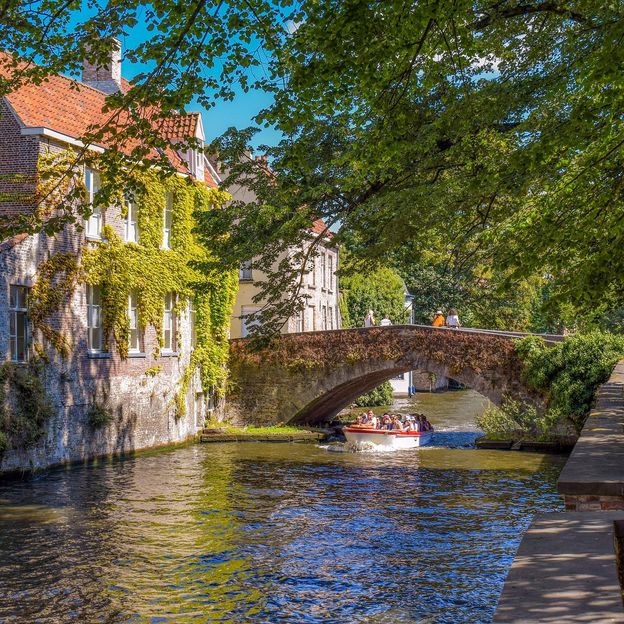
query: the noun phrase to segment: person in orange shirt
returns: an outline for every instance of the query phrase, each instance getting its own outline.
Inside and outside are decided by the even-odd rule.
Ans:
[[[445,317],[441,310],[437,310],[434,317],[432,322],[432,326],[437,327],[441,327],[445,326]]]

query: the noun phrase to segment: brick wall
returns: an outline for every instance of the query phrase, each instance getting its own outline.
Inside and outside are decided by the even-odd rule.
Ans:
[[[49,423],[44,437],[38,446],[27,451],[7,451],[0,461],[0,472],[44,467],[55,464],[86,460],[97,456],[122,453],[181,441],[193,435],[203,424],[203,409],[195,418],[195,399],[201,388],[197,379],[192,380],[187,397],[187,415],[176,419],[172,405],[180,379],[190,359],[190,327],[188,311],[178,316],[179,355],[155,358],[156,342],[155,329],[146,328],[144,340],[144,355],[122,360],[113,348],[110,355],[95,357],[87,353],[86,286],[80,282],[65,307],[48,319],[49,325],[70,337],[73,347],[70,357],[65,360],[39,335],[32,336],[32,340],[43,345],[49,360],[45,372],[46,390],[55,407],[55,415]],[[53,238],[42,234],[18,238],[0,246],[0,360],[9,360],[8,292],[11,284],[32,285],[36,279],[38,266],[53,254],[70,251],[79,255],[87,243],[83,232],[74,226],[70,226]],[[0,121],[0,171],[31,170],[40,151],[65,149],[64,145],[52,141],[21,137],[14,121],[4,114]],[[88,410],[96,400],[107,405],[113,416],[112,424],[94,431],[88,424]],[[110,207],[104,219],[123,237],[124,227],[117,207]],[[5,202],[0,209],[4,213],[30,208],[22,204]],[[144,372],[157,365],[163,368],[157,376],[149,376]]]

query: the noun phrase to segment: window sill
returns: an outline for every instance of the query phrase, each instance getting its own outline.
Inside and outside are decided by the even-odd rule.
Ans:
[[[161,349],[160,356],[163,357],[178,357],[178,352],[176,351],[162,351]]]
[[[250,283],[252,283],[254,280],[251,278],[239,278],[239,282]]]
[[[101,242],[104,240],[103,237],[99,236],[86,234],[85,237],[86,240],[90,242]]]
[[[128,354],[128,358],[146,358],[146,353],[144,352],[129,352]]]
[[[89,359],[110,359],[113,355],[109,352],[88,352],[87,354]]]

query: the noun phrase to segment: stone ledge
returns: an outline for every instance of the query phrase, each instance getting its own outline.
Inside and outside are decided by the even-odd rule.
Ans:
[[[618,581],[618,568],[614,544],[614,522],[624,520],[624,512],[565,513],[538,514],[524,536],[510,570],[493,620],[494,624],[509,624],[550,623],[554,624],[587,623],[591,624],[624,622],[624,608],[622,600],[622,589]]]
[[[596,396],[596,405],[588,417],[580,437],[560,475],[558,482],[558,491],[567,498],[571,496],[595,496],[624,497],[624,361],[620,361],[615,367],[609,380],[601,386]]]
[[[200,434],[200,441],[203,443],[236,442],[289,442],[304,441],[315,442],[325,440],[326,434],[319,432],[313,432],[303,431],[299,433],[280,433],[266,434],[242,433],[218,433]]]

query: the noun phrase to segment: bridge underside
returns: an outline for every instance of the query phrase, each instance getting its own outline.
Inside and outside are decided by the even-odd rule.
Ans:
[[[411,370],[425,370],[439,376],[450,377],[479,392],[498,405],[506,394],[540,406],[544,399],[526,387],[522,380],[522,368],[510,338],[497,335],[410,326],[387,327],[285,335],[263,352],[250,352],[246,341],[233,341],[231,368],[235,388],[227,400],[227,414],[238,422],[260,424],[291,423],[318,425],[331,420],[340,410],[349,405],[359,396],[398,374]]]

